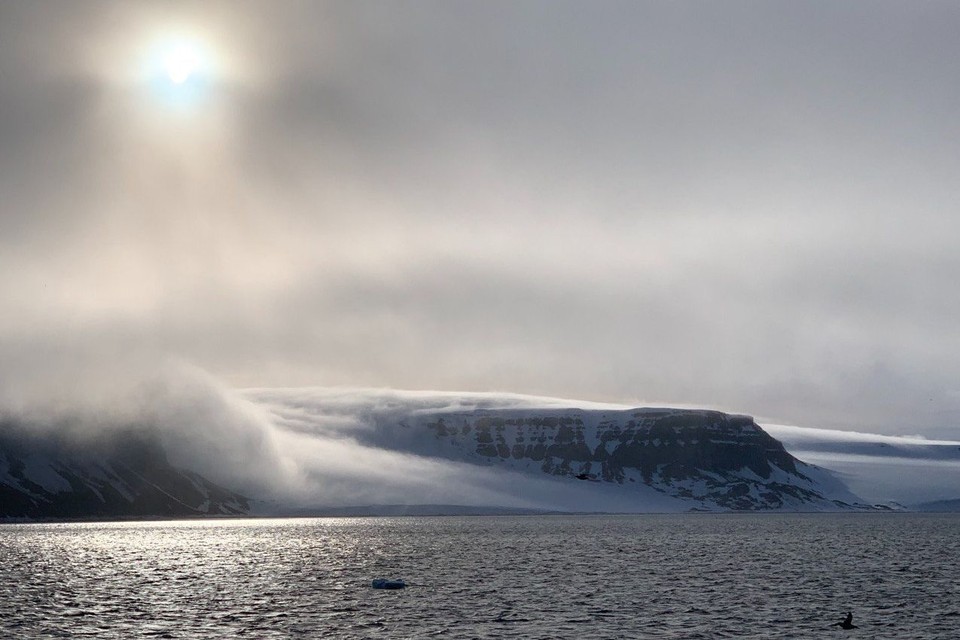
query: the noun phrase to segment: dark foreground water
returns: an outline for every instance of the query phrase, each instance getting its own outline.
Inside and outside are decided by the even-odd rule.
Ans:
[[[0,637],[333,638],[371,637],[516,638],[960,638],[960,517],[955,515],[867,514],[833,515],[689,515],[318,519],[19,525],[0,525]],[[380,577],[405,578],[410,586],[404,591],[372,590],[370,580]],[[857,631],[829,628],[847,609],[854,612]]]

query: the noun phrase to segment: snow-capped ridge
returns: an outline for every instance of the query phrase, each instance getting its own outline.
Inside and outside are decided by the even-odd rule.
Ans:
[[[825,470],[808,465],[793,457],[749,416],[702,409],[609,405],[580,407],[568,401],[511,395],[481,394],[434,394],[388,390],[254,390],[247,397],[268,407],[280,426],[305,434],[352,439],[361,446],[519,474],[517,479],[551,479],[559,493],[608,492],[616,487],[621,510],[649,511],[651,492],[670,501],[679,509],[759,509],[832,510],[848,508],[862,501]],[[664,509],[662,499],[653,510]]]
[[[136,429],[113,431],[88,439],[79,439],[54,433],[38,434],[5,422],[0,430],[0,494],[3,498],[0,518],[39,518],[230,515],[246,514],[250,507],[247,499],[213,483],[197,473],[171,466],[163,449],[148,431]]]

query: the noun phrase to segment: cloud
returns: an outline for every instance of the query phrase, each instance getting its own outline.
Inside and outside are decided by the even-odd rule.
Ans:
[[[907,9],[896,2],[855,9],[831,4],[699,7],[611,3],[598,10],[574,2],[465,5],[426,2],[372,8],[351,3],[146,2],[133,5],[103,2],[81,8],[0,7],[0,337],[0,359],[42,368],[62,351],[186,361],[238,386],[344,385],[513,391],[618,402],[714,406],[802,424],[944,435],[960,418],[955,392],[958,302],[951,292],[957,273],[955,113],[959,89],[950,83],[960,12],[946,4]],[[205,36],[222,63],[205,108],[188,114],[165,111],[137,74],[137,60],[157,36],[185,29]]]
[[[42,368],[22,369],[0,381],[0,423],[46,435],[53,431],[79,442],[100,440],[114,432],[140,428],[156,436],[173,464],[191,470],[256,500],[256,513],[288,513],[299,508],[387,504],[458,504],[550,509],[582,508],[583,503],[611,510],[629,510],[644,506],[675,511],[680,507],[651,489],[645,493],[610,487],[596,491],[547,476],[531,475],[431,455],[416,438],[407,443],[397,423],[416,412],[530,406],[569,406],[570,401],[505,394],[462,394],[359,389],[264,389],[239,392],[192,365],[172,360],[145,362],[134,354],[101,361],[94,354],[72,353],[70,357],[46,358]]]

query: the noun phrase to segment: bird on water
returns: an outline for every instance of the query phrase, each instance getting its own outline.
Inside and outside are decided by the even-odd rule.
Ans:
[[[859,628],[851,622],[853,619],[852,612],[848,612],[844,620],[836,623],[832,626],[838,626],[843,629],[854,629]]]

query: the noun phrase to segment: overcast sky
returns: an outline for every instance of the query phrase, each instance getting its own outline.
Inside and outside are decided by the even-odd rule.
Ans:
[[[531,393],[602,401],[714,406],[791,424],[949,437],[960,428],[960,5],[953,2],[232,2],[166,2],[0,2],[0,388],[9,398],[25,376],[97,376],[101,364],[128,357],[147,364],[171,357],[192,363],[234,386],[346,385]],[[171,46],[187,40],[200,57],[193,78],[178,86],[156,70]]]

